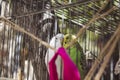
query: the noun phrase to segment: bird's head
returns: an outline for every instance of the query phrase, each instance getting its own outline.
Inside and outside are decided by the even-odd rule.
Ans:
[[[60,40],[61,44],[63,44],[64,36],[64,35],[60,33],[56,35],[55,38],[56,40]]]
[[[63,43],[63,47],[66,47],[64,48],[68,47],[68,46],[71,41],[72,40],[76,38],[76,36],[71,34],[66,34],[64,37]]]
[[[52,46],[56,48],[57,47],[63,46],[62,45],[64,37],[65,36],[61,33],[60,33],[56,35],[51,39],[50,44]]]

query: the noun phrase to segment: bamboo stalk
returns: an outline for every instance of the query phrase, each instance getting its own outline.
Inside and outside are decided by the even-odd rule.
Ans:
[[[95,61],[92,66],[85,78],[84,80],[91,80],[91,78],[99,65],[98,59],[100,62],[101,62],[103,58],[104,54],[105,56],[105,51],[106,51],[113,41],[115,37],[116,37],[119,32],[120,28],[120,23],[117,29],[113,35],[104,47]]]
[[[101,66],[97,74],[94,79],[95,80],[100,80],[101,77],[104,71],[104,70],[106,67],[112,55],[118,41],[120,36],[119,35],[117,36],[116,37],[114,41],[111,46],[111,48],[110,48],[108,53],[107,54],[104,59],[104,61]],[[120,33],[120,32],[119,31],[119,33]]]

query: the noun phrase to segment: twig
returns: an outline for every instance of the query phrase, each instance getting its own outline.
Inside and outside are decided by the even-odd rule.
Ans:
[[[120,28],[120,23],[118,27],[118,28],[110,39],[107,43],[99,54],[98,58],[96,59],[90,70],[84,80],[91,80],[91,78],[99,65],[98,60],[101,61],[102,60],[104,55],[106,55],[104,53],[108,48],[113,41],[115,37],[116,37],[119,32]]]
[[[6,24],[11,25],[9,26],[16,30],[26,34],[32,38],[36,40],[42,44],[43,45],[47,47],[47,48],[51,48],[52,50],[56,51],[55,48],[51,47],[48,43],[39,38],[36,37],[36,36],[29,32],[25,30],[16,24],[3,17],[0,17],[0,20],[5,22]]]
[[[112,43],[111,48],[109,49],[109,51],[106,56],[105,56],[104,61],[101,66],[96,76],[95,76],[95,80],[100,80],[101,77],[104,71],[104,70],[106,67],[113,53],[114,49],[115,49],[117,41],[118,42],[120,36],[118,35],[116,36],[116,38],[115,38],[114,42]],[[119,30],[120,31],[120,30]],[[119,33],[120,33],[120,32]]]

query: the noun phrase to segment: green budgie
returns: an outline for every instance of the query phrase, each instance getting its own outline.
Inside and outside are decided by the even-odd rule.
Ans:
[[[79,43],[78,42],[77,40],[74,45],[73,45],[67,50],[71,58],[78,68],[80,72],[81,78],[83,80],[85,76],[86,70],[86,61],[85,56],[83,52],[83,50]],[[70,44],[68,44],[71,40],[75,38],[75,36],[70,34],[67,34],[64,36],[63,45],[65,48]]]

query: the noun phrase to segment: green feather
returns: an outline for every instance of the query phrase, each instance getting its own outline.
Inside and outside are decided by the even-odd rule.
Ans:
[[[85,76],[86,70],[86,61],[85,56],[83,52],[83,50],[79,43],[76,41],[76,43],[67,50],[69,54],[69,56],[70,56],[72,60],[75,64],[80,72],[81,78],[82,80]],[[71,40],[72,38],[73,40],[72,35],[66,34],[68,35],[65,35],[63,43],[63,46],[67,46],[68,44]]]

